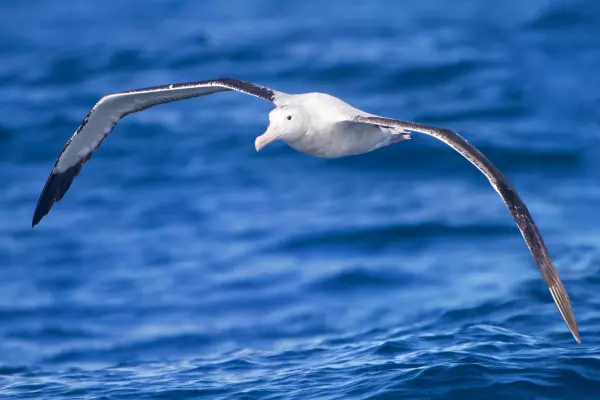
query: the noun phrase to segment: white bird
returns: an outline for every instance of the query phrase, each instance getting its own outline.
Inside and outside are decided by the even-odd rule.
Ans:
[[[513,217],[539,269],[562,316],[576,341],[580,343],[579,333],[568,295],[539,232],[526,206],[505,176],[477,149],[458,134],[450,130],[377,116],[357,109],[337,98],[324,93],[288,94],[251,83],[229,78],[213,80],[160,86],[109,94],[101,98],[91,110],[73,135],[67,142],[59,156],[41,194],[34,213],[32,227],[38,224],[43,217],[48,214],[55,201],[61,200],[82,168],[119,120],[128,115],[160,104],[232,90],[255,96],[274,103],[276,107],[269,114],[270,123],[266,131],[255,139],[255,147],[257,151],[273,141],[280,140],[297,150],[318,157],[333,158],[366,153],[390,144],[411,138],[414,133],[432,136],[450,146],[478,168],[484,174],[503,200]]]

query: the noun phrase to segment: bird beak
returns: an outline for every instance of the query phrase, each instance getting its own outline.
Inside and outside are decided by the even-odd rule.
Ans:
[[[271,124],[264,133],[256,138],[255,143],[255,147],[257,152],[261,150],[263,147],[279,138]]]

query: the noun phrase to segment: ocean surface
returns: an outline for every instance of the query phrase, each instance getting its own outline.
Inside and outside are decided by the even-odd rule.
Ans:
[[[600,3],[596,1],[332,1],[143,1],[4,0],[0,4],[0,393],[4,399],[600,399]],[[244,79],[288,92],[328,92],[367,112],[451,128],[476,145],[507,175],[528,205],[567,287],[581,332],[581,346],[572,339],[506,207],[481,173],[449,147],[425,135],[364,155],[334,160],[312,158],[277,142],[257,154],[252,143],[268,124],[269,103],[233,92],[159,106],[124,118],[82,171],[65,197],[34,230],[30,223],[38,197],[63,145],[102,94],[142,87],[225,77]]]

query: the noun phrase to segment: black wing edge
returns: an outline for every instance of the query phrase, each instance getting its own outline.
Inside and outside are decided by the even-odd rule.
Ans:
[[[271,102],[274,102],[277,94],[274,90],[269,88],[258,85],[253,83],[232,78],[221,78],[214,81],[214,83],[222,84],[224,86],[249,94],[259,97]]]
[[[184,88],[204,85],[211,86],[222,86],[229,89],[256,96],[271,102],[275,100],[277,93],[272,89],[255,84],[250,82],[227,77],[217,79],[192,82],[164,85],[142,88],[116,93],[114,94],[126,94],[149,91],[155,91]]]
[[[479,168],[484,168],[485,174],[501,196],[517,225],[548,287],[554,301],[569,330],[577,343],[581,344],[579,332],[568,294],[552,261],[542,237],[527,207],[518,194],[516,190],[500,170],[482,153],[456,132],[446,129],[428,126],[406,121],[402,121],[375,116],[371,117],[355,116],[354,121],[381,125],[396,128],[400,128],[411,133],[422,133],[430,135],[445,142],[472,162]]]
[[[500,178],[496,184],[498,191],[507,204],[509,210],[513,216],[538,267],[556,305],[569,330],[578,344],[581,344],[580,334],[578,329],[576,319],[571,304],[569,296],[564,286],[556,268],[553,263],[542,237],[529,211],[515,189],[509,182],[505,176],[496,170]]]
[[[61,200],[82,168],[83,164],[89,160],[93,153],[91,151],[88,156],[80,161],[75,165],[62,172],[52,172],[46,182],[39,199],[35,210],[32,222],[32,227],[34,227],[47,215],[55,203]],[[156,91],[182,88],[205,85],[210,86],[221,86],[227,89],[237,91],[255,96],[271,102],[275,101],[278,92],[266,87],[249,82],[232,78],[226,77],[211,80],[174,84],[156,86],[136,89],[112,94],[127,94],[156,90]],[[86,125],[89,118],[94,110],[95,106],[89,112],[82,122],[73,136],[74,138]],[[57,163],[60,158],[71,142],[72,137],[65,145],[58,158]],[[101,97],[97,104],[105,98],[111,95],[111,94]]]
[[[53,171],[48,178],[40,196],[33,216],[32,224],[32,228],[34,227],[48,214],[55,202],[60,201],[68,190],[76,176],[79,174],[84,163],[90,159],[93,153],[89,153],[88,156],[80,161],[75,165],[62,172],[57,172]]]

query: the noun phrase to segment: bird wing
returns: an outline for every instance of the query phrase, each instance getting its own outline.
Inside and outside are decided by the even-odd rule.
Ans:
[[[392,128],[406,134],[424,134],[432,136],[450,146],[478,168],[487,178],[493,187],[499,194],[512,215],[540,271],[560,312],[576,341],[581,343],[576,321],[567,292],[551,259],[542,237],[527,208],[515,189],[504,175],[476,148],[458,134],[450,130],[403,121],[374,116],[364,116],[360,115],[353,118],[355,122],[379,125]]]
[[[73,135],[67,142],[59,156],[49,177],[42,191],[33,216],[32,226],[37,225],[44,216],[48,214],[54,203],[61,200],[82,168],[83,164],[89,160],[94,152],[113,129],[117,122],[128,115],[161,104],[232,90],[255,96],[275,103],[278,96],[283,93],[274,90],[247,82],[230,78],[223,78],[214,80],[158,86],[110,94],[102,97],[91,110]]]

